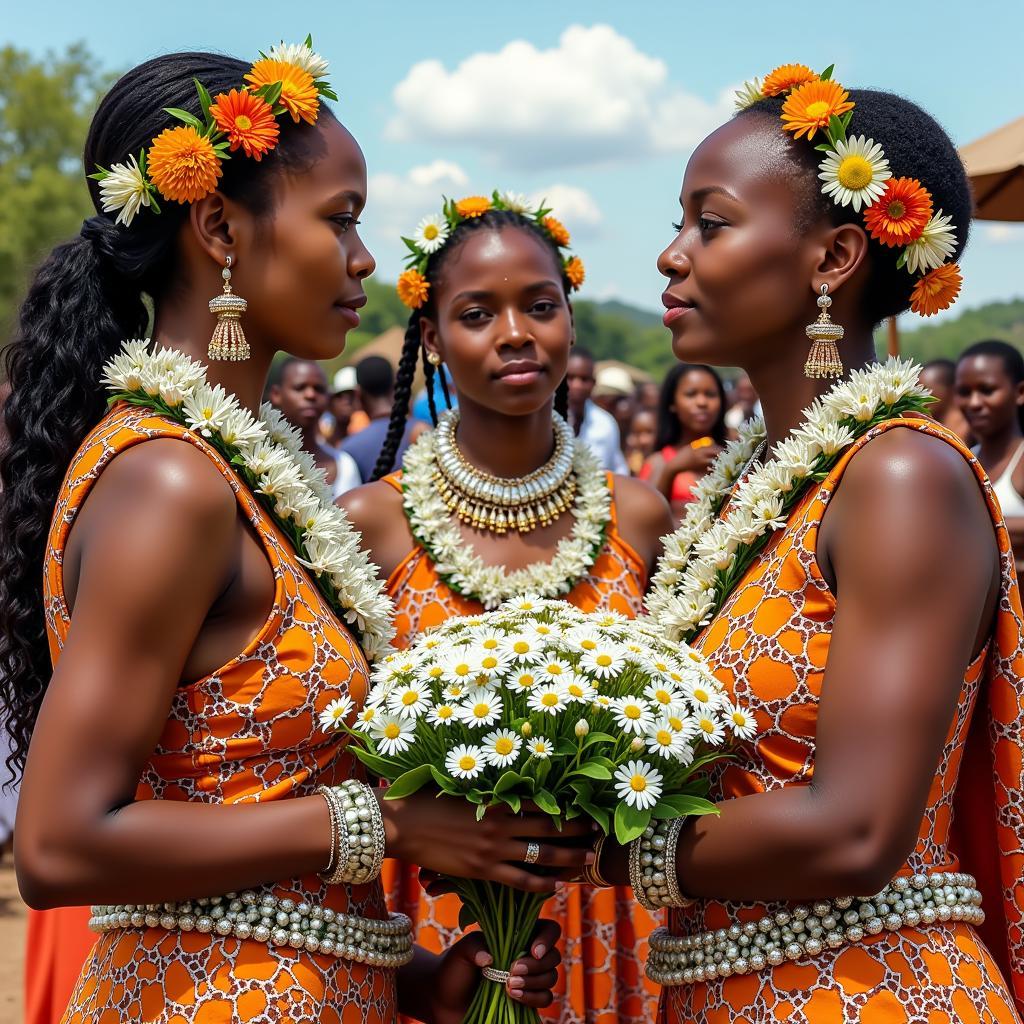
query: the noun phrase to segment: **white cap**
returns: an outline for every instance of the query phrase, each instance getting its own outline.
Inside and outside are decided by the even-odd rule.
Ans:
[[[594,394],[619,395],[632,396],[635,391],[635,386],[631,376],[622,366],[610,365],[601,368],[596,372]]]
[[[333,394],[349,391],[355,391],[357,387],[356,371],[354,366],[345,366],[338,370],[334,376],[331,390]]]

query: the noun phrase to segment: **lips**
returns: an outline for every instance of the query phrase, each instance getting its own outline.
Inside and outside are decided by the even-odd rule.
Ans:
[[[496,374],[497,379],[509,384],[528,384],[535,381],[543,371],[543,367],[535,361],[519,359],[506,362]]]
[[[340,312],[351,322],[354,327],[358,327],[360,323],[360,317],[357,310],[365,305],[368,299],[364,293],[354,297],[336,302],[335,307]]]
[[[662,301],[666,309],[663,319],[664,326],[669,326],[678,320],[696,307],[692,301],[679,297],[666,290],[662,296]]]

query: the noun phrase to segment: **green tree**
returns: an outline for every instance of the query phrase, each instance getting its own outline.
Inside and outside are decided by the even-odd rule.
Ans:
[[[77,232],[83,219],[92,212],[81,161],[82,150],[92,112],[110,80],[84,45],[76,44],[61,54],[49,54],[41,59],[9,45],[0,49],[0,325],[0,341],[9,334],[18,303],[34,266],[53,245]]]

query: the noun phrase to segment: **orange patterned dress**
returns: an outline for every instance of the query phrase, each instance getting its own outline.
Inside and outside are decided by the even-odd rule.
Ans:
[[[719,613],[695,643],[727,690],[756,714],[758,739],[740,748],[739,760],[717,771],[715,784],[722,799],[811,782],[814,768],[816,721],[836,604],[815,560],[817,535],[825,510],[851,459],[869,440],[890,429],[914,429],[946,441],[967,458],[983,489],[998,537],[1003,571],[1002,591],[993,639],[969,666],[914,849],[900,875],[932,871],[965,871],[975,875],[984,894],[985,924],[977,929],[961,922],[868,935],[863,941],[752,974],[665,988],[660,1020],[665,1024],[805,1021],[814,1024],[951,1024],[1016,1022],[1024,1000],[1024,802],[1021,779],[1024,744],[1024,623],[1008,534],[984,471],[958,438],[931,420],[890,420],[873,429],[847,452],[818,490],[808,494],[738,584]],[[682,935],[755,919],[786,905],[703,901],[671,915],[670,931]]]
[[[543,916],[558,921],[562,928],[563,963],[551,1008],[540,1012],[544,1018],[566,1024],[648,1024],[656,1016],[658,989],[645,978],[646,939],[655,926],[655,918],[636,904],[627,886],[600,890],[583,885],[564,886],[544,907]],[[428,554],[417,545],[390,576],[387,589],[396,605],[397,645],[407,645],[416,633],[439,624],[452,615],[481,613],[483,605],[453,592],[438,576]],[[584,611],[612,610],[633,618],[641,609],[647,576],[645,563],[618,532],[614,499],[605,547],[588,573],[565,598]],[[416,942],[437,953],[459,935],[459,901],[456,896],[430,897],[420,887],[417,867],[398,861],[385,861],[383,880],[392,910],[407,914],[417,923]],[[401,491],[400,472],[383,479]],[[608,474],[609,486],[613,488],[613,476]]]
[[[151,411],[123,404],[114,408],[85,440],[71,464],[58,499],[45,562],[45,600],[52,657],[57,661],[70,624],[63,588],[62,557],[76,515],[102,471],[120,451],[155,438],[176,438],[193,445],[214,463],[234,491],[240,511],[261,540],[275,577],[274,603],[268,619],[243,651],[212,675],[178,688],[164,730],[139,779],[135,799],[228,803],[278,800],[310,794],[318,786],[355,775],[357,763],[344,752],[344,738],[318,730],[318,714],[331,701],[347,693],[359,704],[366,698],[368,669],[361,651],[297,561],[293,548],[224,459],[200,437]],[[67,1024],[119,1024],[126,1021],[168,1024],[227,1024],[314,1021],[324,1024],[391,1024],[397,1015],[395,973],[341,959],[233,937],[150,928],[107,932],[100,937],[87,960],[64,1019]],[[381,886],[327,886],[315,876],[285,880],[269,888],[274,894],[368,917],[383,917],[387,911]]]

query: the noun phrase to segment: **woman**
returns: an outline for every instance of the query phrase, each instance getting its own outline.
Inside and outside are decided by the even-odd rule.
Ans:
[[[401,1007],[430,1021],[459,1021],[488,954],[467,944],[439,956],[413,949],[407,922],[387,918],[382,890],[374,875],[385,848],[429,860],[435,869],[494,877],[533,891],[554,891],[556,877],[576,874],[586,859],[577,849],[549,844],[547,825],[495,817],[491,829],[473,829],[471,808],[433,799],[379,803],[347,754],[337,719],[350,717],[366,693],[367,658],[387,645],[390,610],[367,563],[313,554],[329,541],[358,552],[299,436],[271,410],[253,418],[273,354],[280,346],[308,360],[334,357],[355,325],[374,262],[355,231],[366,196],[366,168],[358,143],[320,103],[327,64],[307,46],[279,46],[253,65],[203,52],[157,57],[125,74],[99,105],[84,150],[97,215],[44,262],[28,294],[6,362],[9,380],[0,557],[0,679],[17,766],[26,764],[16,832],[16,861],[22,895],[35,909],[95,903],[92,925],[102,932],[82,972],[65,1020],[251,1019],[390,1022]],[[519,964],[517,997],[538,1006],[550,1000],[552,927]],[[556,874],[546,879],[513,863],[525,856],[524,831]],[[147,328],[146,294],[153,302],[156,351],[129,339]]]
[[[653,937],[650,973],[665,984],[661,1021],[929,1021],[1018,1021],[1022,1002],[1020,855],[1024,834],[1019,814],[1022,754],[1022,617],[1009,540],[983,469],[955,436],[926,416],[927,398],[909,364],[873,365],[872,328],[908,307],[927,315],[952,303],[971,212],[970,190],[954,146],[936,122],[908,100],[882,92],[851,90],[800,65],[788,65],[745,90],[743,111],[701,143],[688,163],[681,192],[682,220],[657,265],[666,279],[665,318],[677,358],[742,366],[761,395],[765,418],[726,450],[672,541],[647,603],[655,623],[706,656],[720,686],[753,711],[757,729],[712,781],[720,814],[661,825],[631,849],[638,897],[671,910],[668,930]],[[597,869],[611,881],[630,876],[628,851],[605,847]],[[833,388],[820,375],[843,372],[858,371]],[[638,858],[647,851],[664,878],[656,879]],[[716,728],[713,696],[701,724]]]
[[[646,460],[639,477],[650,482],[670,501],[673,514],[678,522],[688,502],[694,500],[693,487],[704,475],[723,449],[727,438],[725,419],[726,399],[723,383],[712,367],[682,363],[673,367],[665,377],[660,393],[658,413],[658,430],[653,454]]]
[[[561,597],[586,610],[605,609],[632,617],[639,611],[649,572],[670,523],[665,503],[643,483],[607,474],[566,424],[564,378],[574,338],[569,282],[580,277],[564,250],[569,236],[558,222],[498,194],[447,205],[443,217],[424,220],[417,238],[431,228],[445,240],[431,252],[413,257],[418,265],[400,280],[400,293],[413,305],[398,374],[395,410],[377,472],[383,479],[350,493],[342,501],[362,534],[398,608],[398,644],[455,614],[473,614],[525,591],[548,597]],[[653,926],[649,914],[633,910],[627,893],[573,886],[546,909],[562,923],[569,971],[550,1014],[554,1020],[600,1022],[649,1021],[657,1003],[653,990],[644,988],[637,943]],[[424,436],[406,453],[403,473],[390,474],[398,440],[403,436],[408,394],[421,356],[431,396],[431,377],[443,367],[453,380],[459,411],[444,413],[436,430]],[[418,919],[420,941],[439,949],[458,930],[458,900],[422,896],[415,867],[396,863],[389,878],[392,904]],[[498,509],[482,492],[459,494],[458,473],[499,479],[506,492],[522,486],[525,477],[547,486],[548,496],[526,495],[520,504]]]
[[[646,460],[653,453],[657,434],[657,414],[645,408],[639,408],[633,413],[626,441],[626,453],[627,463],[633,475],[639,475]]]
[[[956,367],[955,397],[957,406],[978,443],[973,450],[990,478],[1012,543],[1019,573],[1024,559],[1024,448],[1024,359],[1015,347],[997,340],[988,340],[971,345],[961,356]]]

